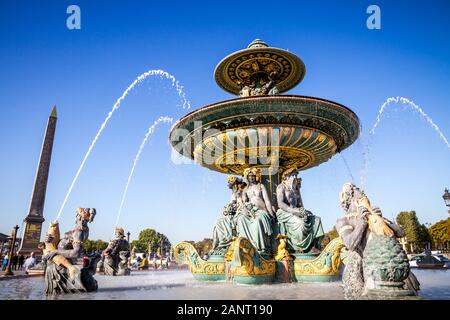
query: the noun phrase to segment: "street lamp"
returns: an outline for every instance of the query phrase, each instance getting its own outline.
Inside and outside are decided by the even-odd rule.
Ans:
[[[20,226],[16,225],[13,230],[12,233],[12,240],[10,248],[8,261],[6,270],[4,274],[4,275],[9,276],[15,275],[14,274],[11,269],[11,265],[14,254],[15,245],[17,233],[17,230],[20,228],[18,227]]]
[[[127,240],[129,243],[130,239],[130,232],[127,232]]]
[[[443,196],[442,196],[447,207],[449,208],[448,213],[450,213],[450,193],[448,189],[446,188]]]

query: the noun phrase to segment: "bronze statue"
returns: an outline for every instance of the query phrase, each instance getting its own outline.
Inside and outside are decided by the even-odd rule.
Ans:
[[[273,234],[272,221],[275,217],[269,196],[265,187],[261,182],[261,173],[259,168],[248,168],[244,170],[244,178],[248,181],[248,185],[243,191],[243,204],[237,209],[236,226],[237,235],[248,239],[257,250],[261,254],[268,256],[272,253],[270,236]]]
[[[45,292],[47,295],[65,293],[88,292],[97,290],[97,281],[93,278],[100,255],[94,254],[88,257],[87,264],[80,269],[74,265],[75,260],[81,256],[84,241],[88,240],[89,232],[88,223],[93,221],[96,214],[96,210],[92,208],[78,208],[77,210],[75,226],[73,230],[65,233],[64,237],[60,240],[59,223],[55,222],[51,224],[45,238],[45,242],[41,244],[44,256],[43,260],[45,264]]]
[[[252,89],[249,85],[242,83],[244,82],[238,81],[240,82],[237,82],[241,89],[239,93],[239,96],[242,97],[249,97],[251,94],[251,89]]]
[[[233,237],[236,236],[236,214],[238,207],[243,204],[243,194],[246,183],[234,176],[228,176],[227,180],[228,186],[232,193],[230,202],[223,208],[223,215],[216,223],[213,230],[213,240],[212,249],[209,254],[213,254],[224,255],[231,243]]]
[[[251,75],[249,80],[245,84],[242,80],[237,82],[241,89],[239,93],[239,97],[259,96],[264,95],[275,95],[279,93],[279,91],[276,85],[276,79],[278,75],[277,71],[274,70],[269,72],[266,71],[262,72],[258,72],[254,69],[255,73]],[[258,66],[255,62],[256,68]]]
[[[128,275],[130,274],[130,270],[128,266],[128,261],[130,257],[130,246],[128,242],[125,238],[125,233],[123,228],[119,227],[115,229],[115,238],[109,242],[108,247],[101,253],[104,257],[103,266],[105,275],[114,275],[112,276]]]
[[[305,210],[300,192],[301,182],[301,178],[297,177],[299,171],[295,168],[291,168],[282,173],[282,182],[277,187],[277,200],[279,209],[276,214],[278,222],[280,226],[280,233],[286,235],[288,247],[292,253],[299,252],[320,252],[321,244],[324,233],[320,218],[314,215],[309,211]]]

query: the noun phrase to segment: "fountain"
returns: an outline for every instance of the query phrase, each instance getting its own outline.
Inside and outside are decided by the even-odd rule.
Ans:
[[[232,200],[224,207],[224,215],[216,225],[236,228],[226,240],[219,237],[219,245],[205,257],[200,257],[191,243],[183,242],[174,246],[174,255],[178,263],[188,264],[190,273],[182,270],[169,270],[165,272],[129,273],[126,262],[129,254],[129,246],[122,228],[116,228],[116,236],[105,251],[103,265],[109,275],[129,275],[125,278],[99,275],[94,279],[95,265],[99,257],[94,254],[82,269],[78,270],[71,263],[82,253],[82,242],[87,239],[88,232],[87,223],[92,221],[96,209],[80,208],[77,212],[77,225],[59,241],[59,226],[52,223],[42,248],[47,252],[46,278],[18,278],[0,282],[1,299],[43,299],[47,293],[50,299],[216,299],[341,299],[341,284],[337,282],[295,285],[275,282],[331,282],[339,279],[341,263],[346,265],[342,284],[345,299],[360,299],[362,288],[367,287],[369,299],[383,299],[387,297],[410,299],[418,293],[405,288],[407,282],[419,282],[411,276],[406,256],[396,239],[401,231],[390,225],[367,244],[361,236],[355,248],[347,243],[356,242],[353,231],[363,234],[374,231],[378,220],[382,222],[380,209],[372,206],[367,196],[352,183],[345,184],[339,198],[346,214],[336,222],[339,236],[320,251],[313,250],[313,240],[321,237],[314,234],[304,249],[298,250],[298,243],[293,242],[289,223],[282,219],[291,209],[302,214],[305,222],[318,221],[315,230],[312,222],[308,233],[320,229],[320,220],[304,208],[300,196],[300,181],[297,177],[298,172],[320,165],[353,144],[361,133],[358,117],[348,108],[335,102],[313,97],[280,94],[300,83],[305,73],[305,66],[300,59],[288,51],[270,47],[260,40],[254,40],[247,49],[233,53],[220,62],[215,71],[215,79],[222,88],[241,97],[212,104],[190,112],[173,125],[169,140],[178,153],[211,170],[228,174],[228,185],[232,192]],[[449,299],[445,275],[425,275],[419,271],[421,289],[427,299]],[[87,158],[110,117],[133,87],[150,75],[161,75],[171,78],[175,87],[175,79],[159,71],[149,71],[134,81],[115,104],[93,141],[70,187],[58,217]],[[135,157],[125,188],[116,222],[117,227],[127,190],[143,148],[157,125],[162,122],[172,122],[171,118],[161,117],[152,124],[144,138]],[[261,232],[264,221],[271,223],[267,253],[252,236],[266,236]],[[360,205],[366,210],[368,220],[364,228],[359,229],[355,218],[360,214]],[[261,286],[225,286],[211,280],[226,280],[246,284],[261,284]],[[404,97],[383,104],[372,134],[378,124],[385,106],[392,102],[411,103]],[[264,199],[263,210],[250,201]],[[350,176],[354,180],[346,159],[342,157]],[[177,92],[183,97],[182,87],[176,82]],[[365,245],[362,257],[355,253]],[[195,280],[209,281],[198,285]],[[246,230],[239,227],[258,227]],[[361,279],[361,269],[366,279]],[[241,232],[248,231],[248,238]],[[58,295],[70,292],[74,295]]]
[[[279,208],[280,188],[285,173],[304,170],[320,165],[355,142],[360,133],[360,123],[355,113],[341,104],[320,98],[294,95],[279,95],[300,83],[305,75],[305,66],[301,59],[286,50],[271,47],[257,38],[245,49],[232,53],[221,61],[215,69],[215,80],[222,89],[241,97],[211,104],[189,113],[176,122],[171,130],[170,141],[174,149],[182,155],[211,170],[233,175],[243,175],[250,170],[256,176],[255,189],[260,178],[260,188],[266,190],[272,205],[266,205],[266,210],[269,214]],[[226,251],[221,253],[214,252],[206,259],[202,259],[189,243],[183,242],[175,246],[175,255],[180,263],[188,263],[195,278],[201,280],[218,280],[231,279],[236,282],[254,284],[271,282],[277,279],[288,279],[305,282],[332,281],[337,279],[340,265],[340,254],[343,244],[339,238],[329,243],[320,254],[309,250],[295,250],[283,233],[283,223],[273,220],[270,238],[272,253],[267,253],[255,248],[255,242],[235,233]],[[287,250],[288,254],[280,254],[279,250]]]

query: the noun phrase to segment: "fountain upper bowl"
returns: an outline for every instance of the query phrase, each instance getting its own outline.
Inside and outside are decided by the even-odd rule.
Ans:
[[[273,96],[255,96],[231,99],[208,105],[188,113],[173,125],[170,134],[170,143],[177,152],[212,170],[232,174],[242,174],[245,168],[254,166],[271,167],[275,160],[279,172],[291,167],[303,170],[316,166],[330,159],[336,152],[340,152],[355,142],[360,133],[360,123],[356,114],[348,108],[335,102],[314,97],[291,95],[275,95]]]

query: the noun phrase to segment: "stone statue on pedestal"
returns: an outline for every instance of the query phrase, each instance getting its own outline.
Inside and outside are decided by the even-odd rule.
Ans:
[[[244,170],[244,177],[248,182],[248,186],[244,189],[243,196],[243,204],[237,209],[236,224],[236,230],[238,236],[247,238],[260,254],[266,255],[271,255],[271,236],[273,232],[272,225],[272,219],[274,219],[274,213],[268,193],[265,187],[261,182],[261,173],[259,168],[248,168]]]
[[[276,214],[278,222],[280,226],[280,233],[286,235],[288,247],[292,253],[299,252],[320,252],[322,239],[324,234],[320,218],[314,215],[309,211],[305,210],[300,193],[301,179],[297,177],[298,171],[294,168],[285,171],[282,175],[282,182],[277,187],[277,200],[279,208]]]
[[[402,237],[404,233],[401,227],[383,217],[380,208],[372,208],[368,199],[360,189],[351,183],[345,183],[340,194],[340,203],[346,214],[336,221],[336,228],[348,251],[344,260],[345,267],[343,275],[343,283],[344,295],[346,299],[360,299],[366,297],[383,296],[401,296],[416,295],[420,285],[414,275],[410,272],[408,258],[401,245],[396,238]]]
[[[64,237],[60,240],[59,224],[56,222],[51,224],[45,238],[45,242],[40,245],[44,254],[43,259],[45,266],[45,292],[48,296],[50,294],[71,293],[97,291],[97,281],[93,278],[100,255],[97,254],[89,255],[85,265],[80,269],[74,265],[76,259],[81,257],[83,242],[87,240],[89,235],[89,230],[88,223],[93,221],[97,210],[91,208],[77,208],[75,227],[70,231],[65,233]]]
[[[128,266],[128,260],[130,256],[130,246],[128,242],[125,238],[125,233],[123,228],[119,227],[115,229],[115,238],[109,242],[108,247],[101,253],[104,257],[103,266],[105,275],[114,275],[112,276],[128,275],[130,274],[130,270]]]

